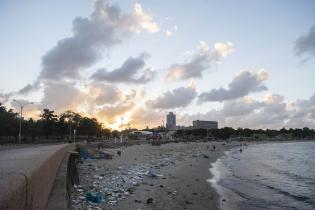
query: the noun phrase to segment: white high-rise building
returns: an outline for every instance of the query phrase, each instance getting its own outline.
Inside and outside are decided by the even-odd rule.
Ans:
[[[169,112],[169,113],[166,118],[166,128],[172,130],[176,128],[176,116],[173,112]]]

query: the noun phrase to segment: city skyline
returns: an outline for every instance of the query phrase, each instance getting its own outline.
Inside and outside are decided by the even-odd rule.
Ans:
[[[97,119],[112,128],[119,128],[122,118],[133,127],[141,128],[161,125],[167,113],[174,112],[180,125],[190,125],[193,120],[203,120],[218,121],[220,126],[259,128],[306,127],[315,127],[315,88],[313,84],[315,60],[315,15],[313,11],[315,3],[309,0],[289,2],[283,1],[266,1],[262,2],[245,0],[235,2],[225,1],[188,1],[184,3],[180,1],[127,1],[123,2],[99,0],[95,1],[63,1],[45,2],[32,0],[28,2],[10,1],[5,0],[0,3],[0,25],[4,30],[0,35],[1,55],[0,102],[12,107],[18,112],[18,106],[12,99],[34,102],[34,105],[25,107],[25,116],[30,117],[38,116],[42,108],[48,108],[60,113],[68,109]]]

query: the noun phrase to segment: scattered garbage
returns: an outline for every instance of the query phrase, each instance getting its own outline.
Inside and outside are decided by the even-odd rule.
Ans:
[[[105,152],[99,149],[92,147],[81,147],[79,153],[80,159],[86,160],[89,159],[112,159],[113,154],[112,154],[109,152]]]
[[[209,159],[208,158],[210,157],[208,155],[204,154],[203,153],[203,158]]]
[[[112,154],[100,151],[99,154],[98,158],[103,159],[112,159],[113,154],[112,156]]]
[[[134,187],[140,184],[146,176],[146,174],[150,167],[148,164],[141,164],[131,165],[127,168],[118,167],[116,171],[111,175],[100,174],[99,176],[97,173],[98,169],[97,165],[92,162],[96,160],[88,159],[79,167],[85,168],[88,174],[86,178],[90,179],[92,184],[83,188],[82,186],[76,186],[76,187],[72,195],[72,209],[95,209],[95,205],[102,205],[107,204],[112,205],[116,205],[118,201],[123,199],[132,194],[134,190]],[[93,204],[94,207],[88,207]],[[82,199],[82,195],[85,199]]]
[[[121,156],[121,151],[116,150],[116,152],[108,151],[105,152],[102,148],[97,149],[93,148],[85,147],[79,150],[80,158],[84,161],[79,166],[80,174],[80,178],[85,181],[81,182],[81,185],[75,185],[71,193],[71,205],[73,210],[86,209],[110,209],[109,205],[117,205],[122,200],[133,194],[136,189],[136,187],[146,179],[157,178],[166,179],[166,177],[159,172],[162,167],[171,167],[179,161],[184,160],[187,156],[200,157],[209,158],[208,156],[196,151],[190,151],[189,153],[172,151],[168,153],[163,153],[159,151],[155,153],[151,153],[144,156],[154,156],[155,158],[146,163],[136,163],[131,165],[123,164],[120,166],[115,164],[108,167],[107,163],[111,165],[110,161],[105,163],[103,159],[117,158],[116,154]],[[137,198],[133,201],[136,203],[145,203],[150,204],[154,202],[152,197],[145,200],[141,200]],[[174,199],[177,195],[177,190],[165,192],[168,194]],[[160,184],[155,184],[161,188],[167,189],[167,187]],[[173,175],[167,174],[168,178],[174,178]],[[132,158],[136,160],[140,158]]]
[[[153,203],[153,198],[149,198],[149,200],[148,198],[146,203],[149,204]]]
[[[163,175],[162,174],[158,174],[154,172],[151,170],[150,170],[146,172],[146,175],[153,178],[159,177],[163,177]]]
[[[185,203],[189,205],[192,204],[194,204],[190,201],[186,200]]]
[[[87,192],[86,195],[86,199],[87,201],[91,201],[95,203],[100,203],[102,200],[102,195],[99,193],[95,193]]]

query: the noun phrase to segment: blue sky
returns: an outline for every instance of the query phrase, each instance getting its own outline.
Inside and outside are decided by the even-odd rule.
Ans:
[[[37,102],[37,106],[29,109],[29,116],[37,115],[39,110],[45,106],[60,112],[68,108],[97,118],[114,128],[121,116],[138,127],[147,124],[151,126],[158,125],[168,111],[176,111],[180,123],[188,125],[191,120],[198,118],[213,120],[218,120],[220,126],[278,127],[315,126],[313,116],[313,102],[311,98],[315,92],[315,88],[313,84],[315,60],[315,47],[313,41],[308,44],[313,51],[307,49],[298,56],[295,49],[299,38],[306,35],[312,40],[311,28],[315,23],[315,2],[310,0],[294,1],[252,1],[248,0],[232,1],[208,1],[204,0],[192,1],[104,1],[104,5],[112,5],[121,9],[121,13],[134,15],[136,31],[126,37],[120,38],[119,42],[99,50],[101,56],[87,66],[78,70],[82,78],[59,78],[58,82],[62,81],[77,88],[68,92],[72,97],[62,97],[57,94],[47,95],[54,82],[48,78],[38,78],[43,68],[43,56],[53,49],[60,40],[73,36],[72,21],[77,17],[87,18],[93,11],[93,1],[27,1],[5,0],[0,2],[0,46],[1,68],[0,91],[2,95],[10,93],[9,97],[3,97],[2,102],[14,106],[10,101],[15,98]],[[201,71],[201,77],[196,74],[188,78],[180,78],[170,82],[165,82],[165,77],[175,65],[182,68],[201,52],[197,49],[201,42],[206,42],[210,53],[216,52],[214,45],[218,43],[232,43],[233,48],[231,52],[217,60],[207,60],[208,64]],[[129,57],[138,58],[141,53],[146,53],[145,63],[134,77],[139,76],[148,66],[155,75],[147,82],[131,82],[124,79],[114,82],[107,78],[91,80],[90,76],[101,68],[107,72],[120,68]],[[256,79],[251,87],[252,81],[243,80],[244,86],[232,86],[235,90],[225,91],[216,91],[221,88],[228,89],[228,84],[237,79],[240,71],[251,72],[246,76]],[[240,104],[245,103],[248,112],[235,113],[232,117],[224,112],[224,106],[233,103]],[[95,98],[86,99],[82,94],[94,95],[99,98],[102,91],[118,100],[109,103],[97,104]],[[22,94],[15,92],[36,81],[41,84],[30,93]],[[200,103],[200,94],[211,92],[212,89],[217,94],[224,94],[226,98],[214,99],[213,93]],[[283,107],[271,120],[263,116],[271,107]],[[174,91],[182,87],[194,89],[189,98],[185,96],[186,92]],[[145,15],[135,15],[135,4],[140,5]],[[157,25],[159,31],[155,31],[142,25],[148,23]],[[167,97],[176,98],[186,105],[173,104]],[[259,72],[263,70],[268,73],[268,78],[259,79]],[[137,93],[133,97],[135,101],[125,101],[133,90]],[[117,97],[103,86],[114,88],[119,93]],[[60,105],[48,103],[53,96],[53,101],[60,101]],[[265,104],[252,108],[247,107],[254,104]],[[297,113],[303,117],[293,120]],[[108,112],[116,114],[110,117],[106,116]],[[307,103],[311,104],[307,109],[303,106]],[[67,84],[57,84],[58,88]],[[267,100],[273,97],[274,101]],[[122,69],[127,72],[132,70]],[[92,107],[97,107],[98,112]],[[165,35],[168,30],[169,36]],[[91,89],[96,92],[90,93]]]

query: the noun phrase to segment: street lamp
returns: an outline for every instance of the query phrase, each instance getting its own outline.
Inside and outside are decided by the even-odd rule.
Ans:
[[[78,130],[75,129],[73,130],[74,134],[74,145],[76,142],[76,131]]]
[[[15,99],[12,100],[17,103],[20,107],[20,114],[19,129],[19,144],[21,144],[22,127],[22,119],[23,109],[26,105],[33,104],[33,102],[29,102],[22,104],[18,101]]]
[[[122,144],[123,140],[123,132],[122,134],[123,121],[123,119],[125,118],[121,117],[121,140],[120,141]]]

